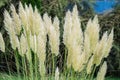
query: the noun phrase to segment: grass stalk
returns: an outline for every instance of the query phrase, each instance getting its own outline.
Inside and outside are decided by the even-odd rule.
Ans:
[[[11,77],[11,73],[10,69],[7,58],[6,53],[5,54],[5,60],[7,65],[8,71],[8,73]],[[11,78],[10,76],[10,80],[13,80]]]
[[[29,80],[33,80],[33,68],[32,57],[30,45],[29,36],[26,31],[26,35],[28,44],[28,53],[27,54],[29,55],[29,59],[31,60],[28,60],[29,64],[29,69],[30,73],[29,76]]]
[[[37,69],[38,71],[37,62],[37,56],[35,54],[35,61],[34,59],[35,65],[35,80],[38,80],[38,76]]]
[[[25,57],[23,57],[22,60],[22,64],[23,72],[24,80],[28,80],[27,77],[27,65],[26,67]]]
[[[19,61],[18,54],[16,50],[14,50],[14,54],[16,66],[18,75],[18,80],[20,80],[20,66]]]
[[[38,70],[37,65],[37,54],[36,56],[37,52],[36,54],[37,50],[37,38],[38,37],[34,36],[34,42],[35,50],[34,59],[35,71],[35,80],[38,80],[38,76],[37,73],[38,75],[37,70]]]
[[[96,68],[96,64],[93,69],[92,73],[90,77],[90,80],[93,80],[94,75]]]
[[[51,78],[54,78],[54,67],[55,69],[54,60],[54,55],[52,53],[52,75],[53,77]]]

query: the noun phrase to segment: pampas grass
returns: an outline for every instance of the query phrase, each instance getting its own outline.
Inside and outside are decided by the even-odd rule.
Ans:
[[[55,80],[59,80],[59,68],[57,66],[55,73]]]
[[[108,54],[112,46],[113,38],[113,29],[111,32],[108,37],[108,33],[107,32],[103,34],[102,39],[99,38],[99,34],[100,30],[98,20],[97,14],[93,19],[93,20],[91,19],[88,21],[87,26],[84,32],[81,31],[81,27],[79,18],[77,9],[77,5],[76,7],[75,5],[72,12],[68,11],[66,14],[64,28],[63,40],[68,50],[67,64],[68,68],[72,68],[71,67],[76,71],[80,72],[81,74],[85,74],[90,75],[87,78],[93,79],[93,75],[97,66],[99,66],[101,62]],[[109,49],[108,51],[107,47],[108,49],[107,44],[109,44]],[[86,71],[83,70],[87,69],[86,70]],[[111,39],[110,37],[111,35]],[[85,67],[86,66],[88,67]]]
[[[97,80],[104,80],[107,68],[107,64],[108,63],[104,62],[101,67],[97,75]]]
[[[5,52],[5,45],[1,32],[0,34],[0,50],[3,52]]]
[[[46,48],[47,38],[49,39],[48,43],[50,44],[51,53],[57,56],[59,55],[60,35],[60,22],[58,18],[58,17],[53,18],[53,22],[46,12],[42,17],[39,13],[36,7],[33,9],[31,5],[27,6],[26,3],[24,8],[20,1],[19,6],[18,14],[15,9],[14,5],[11,5],[11,14],[9,14],[5,9],[4,16],[4,22],[5,28],[9,34],[10,40],[11,45],[14,51],[15,56],[17,71],[20,79],[20,75],[24,75],[24,80],[46,80],[47,75],[46,60],[46,53],[47,49]],[[84,32],[82,30],[81,25],[81,21],[78,13],[77,6],[75,5],[72,11],[67,10],[66,14],[63,27],[64,27],[63,38],[63,43],[65,44],[66,48],[69,52],[64,54],[68,54],[67,58],[67,62],[66,64],[67,66],[63,72],[60,72],[60,67],[58,71],[58,69],[55,65],[52,66],[53,68],[51,76],[55,76],[55,80],[59,80],[61,79],[66,80],[69,77],[78,76],[82,79],[93,79],[93,76],[97,66],[101,66],[100,65],[109,54],[110,51],[112,47],[113,39],[113,28],[110,34],[109,35],[106,31],[103,35],[101,39],[99,37],[100,28],[99,27],[99,23],[97,15],[92,19],[89,20],[86,26],[86,28]],[[106,72],[106,66],[107,66],[106,62],[105,62],[98,73],[98,77],[100,74],[103,80]],[[1,41],[0,47],[0,51],[1,49],[4,53],[5,52],[5,48],[3,39],[1,33],[0,35],[0,43]],[[105,70],[104,75],[101,75],[101,70]],[[21,61],[19,60],[19,56],[22,60],[22,66],[21,65]],[[54,61],[54,57],[52,57],[52,61],[54,65]],[[19,69],[23,68],[23,71]],[[96,78],[99,80],[99,77]],[[54,70],[56,67],[56,71]],[[65,75],[65,79],[64,78]]]

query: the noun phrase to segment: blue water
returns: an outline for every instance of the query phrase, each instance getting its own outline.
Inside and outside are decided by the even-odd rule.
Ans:
[[[113,9],[113,7],[116,3],[116,0],[96,0],[94,7],[94,11],[99,14],[101,14],[108,10]]]

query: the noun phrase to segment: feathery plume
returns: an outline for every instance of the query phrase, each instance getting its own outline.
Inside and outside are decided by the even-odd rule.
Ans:
[[[104,62],[99,71],[97,75],[97,80],[104,80],[107,69],[107,64],[108,63]]]
[[[40,28],[42,24],[42,20],[40,15],[36,7],[35,6],[35,10],[33,14],[34,15],[33,20],[33,26],[32,26],[35,31],[33,31],[35,35],[38,35],[40,31]]]
[[[78,14],[77,5],[75,5],[72,12],[72,19],[73,27],[72,25],[73,32],[72,33],[75,38],[78,45],[82,45],[83,43],[83,32],[82,32],[80,19]]]
[[[20,40],[20,50],[19,54],[22,56],[24,56],[24,54],[26,54],[28,50],[28,46],[26,37],[22,34]]]
[[[69,44],[72,42],[73,36],[71,35],[72,33],[72,17],[70,16],[72,16],[70,11],[69,10],[66,14],[65,19],[64,28],[63,41],[67,48],[68,48],[72,45]],[[68,23],[69,23],[69,24],[68,25]],[[69,54],[68,53],[68,55],[69,55]]]
[[[39,70],[41,78],[44,78],[46,72],[44,62],[43,64],[40,60],[39,66]]]
[[[15,34],[15,32],[12,33],[14,34],[9,35],[10,37],[10,42],[12,46],[12,47],[14,50],[19,47],[19,42],[18,38]]]
[[[104,59],[104,51],[107,44],[106,45],[107,37],[107,32],[105,32],[102,37],[102,38],[98,43],[95,49],[94,54],[94,61],[97,66],[99,65],[102,59],[103,57]]]
[[[37,53],[38,57],[41,62],[44,62],[46,57],[46,38],[42,38],[42,37],[40,33],[37,37]],[[43,35],[46,36],[46,34]]]
[[[84,52],[86,56],[85,55],[86,59],[86,64],[88,60],[91,55],[90,50],[90,42],[89,37],[85,32],[84,37],[85,35],[84,40]]]
[[[1,32],[0,34],[0,50],[4,52],[5,52],[5,45]]]
[[[36,28],[34,23],[36,20],[33,18],[35,18],[34,13],[32,7],[31,3],[30,5],[29,3],[28,12],[29,12],[28,15],[28,21],[30,30],[32,35],[35,35]],[[35,21],[34,21],[34,20],[35,20]]]
[[[93,20],[92,22],[91,19],[88,21],[86,31],[85,29],[85,34],[87,34],[89,38],[90,42],[90,47],[91,45],[90,49],[91,51],[90,52],[91,54],[94,50],[96,46],[98,41],[99,41],[99,29],[100,31],[98,21],[98,19],[96,15]]]
[[[36,52],[40,63],[39,64],[39,70],[41,77],[44,77],[45,75],[46,70],[45,69],[45,64],[44,64],[46,57],[46,42],[47,40],[46,35],[46,31],[44,26],[42,26],[44,25],[40,26],[40,30],[41,30],[36,38],[37,40],[36,39],[37,43],[37,52]]]
[[[72,60],[71,64],[72,62],[72,66],[75,71],[78,71],[79,69],[82,65],[84,60],[83,61],[84,57],[82,53],[81,55],[81,51],[79,47],[80,46],[74,46],[74,49],[72,49],[71,60],[72,58],[71,62]],[[81,56],[82,56],[82,57],[81,58]]]
[[[8,32],[9,35],[11,33],[11,29],[14,29],[13,26],[12,18],[11,17],[7,10],[5,10],[4,13],[4,22],[5,28]]]
[[[68,52],[67,65],[69,68],[72,64],[72,68],[73,67],[75,71],[78,71],[81,67],[84,62],[81,62],[81,60],[84,60],[82,59],[86,57],[83,57],[82,51],[83,39],[83,33],[81,27],[80,20],[78,14],[77,6],[75,5],[73,9],[73,10],[72,14],[69,10],[66,14],[64,26],[64,30],[63,39],[64,43],[68,49]]]
[[[10,7],[12,12],[12,16],[14,28],[17,35],[19,35],[21,30],[21,21],[18,14],[17,14],[14,6],[13,3]]]
[[[33,36],[30,32],[29,37],[30,43],[30,47],[33,52],[35,51],[34,40],[34,34]]]
[[[57,33],[57,35],[60,35],[60,32],[59,29],[60,31],[59,26],[60,23],[58,17],[57,16],[54,18],[53,25]]]
[[[104,53],[104,57],[107,57],[108,56],[110,51],[112,47],[113,39],[114,34],[113,33],[113,29],[112,29],[110,34],[109,34],[108,38],[106,42],[106,45]]]
[[[17,36],[16,36],[13,24],[13,21],[11,17],[7,11],[5,9],[4,16],[5,18],[4,19],[5,29],[7,30],[10,37],[10,42],[12,46],[12,47],[14,50],[19,47],[19,41]]]
[[[48,15],[46,14],[45,13],[43,17],[44,20],[44,24],[46,28],[48,36],[49,36],[49,41],[51,48],[52,53],[53,53],[57,56],[59,53],[59,41],[60,43],[59,38],[60,34],[59,33],[59,21],[56,17],[56,19],[54,19],[53,25],[52,22]],[[56,20],[56,21],[55,22],[55,20]]]
[[[55,73],[55,80],[59,80],[59,68],[57,66]]]
[[[87,74],[90,74],[92,70],[92,67],[94,63],[93,64],[94,58],[93,56],[92,56],[89,61],[86,68]]]
[[[21,21],[22,26],[25,31],[25,35],[29,35],[30,33],[29,24],[30,26],[29,21],[29,10],[27,5],[25,3],[25,10],[23,7],[21,1],[19,4],[19,14]]]
[[[71,27],[72,29],[72,17],[70,16],[72,16],[70,11],[69,10],[66,14],[65,19],[64,28],[63,41],[66,46],[68,49],[67,63],[67,67],[70,68],[72,64],[72,46],[71,42],[73,41],[73,36],[71,35],[72,31]],[[68,25],[68,23],[69,23],[69,24]]]

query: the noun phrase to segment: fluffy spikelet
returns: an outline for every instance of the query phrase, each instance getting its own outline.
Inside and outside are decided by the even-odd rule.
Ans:
[[[14,6],[12,4],[11,6],[12,16],[14,28],[17,35],[19,35],[21,30],[21,21],[18,14],[17,14]]]
[[[5,10],[4,13],[4,22],[5,28],[8,32],[9,35],[11,33],[11,29],[15,29],[13,27],[12,19],[8,12],[8,11]]]
[[[39,66],[39,70],[41,77],[44,77],[45,73],[45,64],[44,64],[46,57],[46,40],[47,42],[46,37],[46,31],[44,26],[42,25],[40,28],[41,31],[39,33],[37,37],[37,52],[36,52],[39,59],[39,63],[40,61]]]
[[[57,16],[54,18],[53,25],[54,26],[58,36],[59,35],[60,35],[59,29],[60,31],[59,26],[59,22],[60,24],[58,17]]]
[[[28,46],[26,37],[22,34],[20,40],[20,53],[18,53],[22,56],[24,56],[24,54],[26,54],[28,50]]]
[[[80,55],[79,61],[78,62],[79,64],[78,67],[79,65],[78,70],[80,72],[84,69],[86,60],[85,56],[86,57],[85,53],[84,52]]]
[[[12,33],[14,34],[9,35],[10,37],[10,42],[12,46],[12,47],[14,50],[19,47],[19,42],[18,38],[15,34],[15,32]]]
[[[60,41],[59,37],[60,37],[59,24],[59,19],[56,17],[55,17],[53,22],[53,26],[50,27],[50,34],[48,34],[50,38],[50,43],[52,52],[55,53],[56,57],[59,53],[59,47]],[[52,29],[52,27],[53,27],[53,28]]]
[[[35,51],[34,42],[34,34],[33,36],[30,32],[29,37],[30,43],[30,47],[32,51]]]
[[[85,61],[83,60],[84,57],[83,56],[81,57],[82,54],[81,54],[81,51],[80,49],[79,46],[74,46],[74,49],[72,49],[72,53],[71,53],[71,60],[72,62],[71,63],[72,63],[72,66],[75,71],[78,71],[81,65],[83,64],[83,61]],[[70,54],[68,53],[68,54]],[[81,55],[80,55],[81,54]]]
[[[37,54],[40,60],[40,61],[44,62],[46,57],[46,38],[42,38],[41,34],[39,34],[37,38]],[[47,34],[43,35],[46,36],[46,35]]]
[[[71,29],[72,31],[72,21],[71,12],[69,10],[66,14],[65,18],[64,29],[63,39],[64,45],[65,43],[67,48],[71,46],[70,43],[72,42],[73,36],[71,36],[72,32]],[[68,25],[68,23],[69,23],[69,24]],[[69,54],[68,53],[68,55],[69,55]]]
[[[94,58],[93,56],[92,56],[89,61],[87,65],[86,72],[87,70],[87,74],[90,74],[92,70],[92,67],[94,63],[93,64]]]
[[[96,46],[99,39],[99,28],[98,19],[96,15],[93,20],[92,22],[91,19],[88,21],[86,31],[85,29],[85,33],[89,36],[90,44],[91,47],[90,48],[91,52],[90,50],[91,54],[94,50]]]
[[[30,34],[29,23],[29,17],[28,19],[29,14],[29,10],[27,5],[25,5],[25,10],[23,7],[21,1],[19,4],[19,14],[21,21],[23,29],[24,27],[25,33],[25,34],[29,35]]]
[[[5,45],[1,32],[0,34],[0,50],[4,52],[5,52]]]
[[[35,32],[34,30],[35,35],[38,35],[40,31],[40,27],[42,23],[41,20],[42,22],[40,14],[38,12],[37,8],[35,7],[34,15],[33,19],[34,23],[32,27],[35,28]]]
[[[105,32],[102,37],[102,38],[98,43],[95,49],[94,54],[94,60],[96,65],[98,66],[100,63],[102,59],[103,57],[104,59],[104,51],[107,44],[106,45],[107,37],[107,32]]]
[[[104,62],[99,71],[97,75],[97,80],[104,80],[107,69],[107,64],[108,63]]]
[[[7,30],[10,37],[10,42],[12,46],[13,49],[15,49],[19,47],[19,41],[17,36],[16,35],[14,28],[13,22],[11,17],[7,11],[5,11],[4,14],[4,19],[5,29]]]
[[[113,36],[113,28],[111,32],[112,33],[110,33],[106,42],[106,44],[107,44],[105,48],[104,57],[107,57],[108,56],[111,49],[112,48],[113,38],[114,34]]]
[[[83,60],[84,62],[83,57],[84,59],[83,55],[81,58],[82,53],[81,49],[82,51],[83,37],[83,33],[81,29],[81,26],[78,14],[77,6],[75,5],[73,9],[73,10],[72,14],[69,10],[66,14],[64,27],[64,31],[63,38],[64,43],[68,49],[68,54],[67,63],[68,69],[72,64],[72,68],[73,67],[75,71],[79,71],[79,67],[80,69],[81,67],[83,63],[83,62],[80,61]]]
[[[55,73],[55,80],[59,80],[59,70],[57,66]]]
[[[49,38],[49,42],[51,47],[52,54],[53,53],[57,56],[59,53],[59,41],[60,43],[59,39],[59,35],[60,37],[59,32],[59,21],[56,17],[56,19],[54,19],[53,25],[51,19],[49,18],[47,14],[45,14],[43,18],[45,23],[45,27],[46,27]],[[55,22],[55,20],[56,20],[56,21]]]
[[[60,38],[60,32],[59,25],[60,23],[58,18],[57,15],[54,19],[53,24],[54,27],[56,32],[57,38],[56,36],[57,40],[57,44],[56,44],[58,49],[57,50],[58,52],[56,53],[59,53],[59,48],[60,40],[59,36]]]
[[[72,58],[71,60],[72,54],[72,46],[71,42],[74,40],[72,40],[73,38],[72,34],[71,36],[72,30],[71,31],[72,25],[72,17],[70,16],[72,16],[70,11],[69,10],[66,14],[65,19],[64,28],[63,41],[64,43],[68,49],[67,63],[67,67],[70,68],[72,64]],[[68,23],[69,23],[69,24],[68,25]]]
[[[52,23],[51,19],[46,12],[43,16],[44,23],[45,29],[46,27],[47,34],[49,34],[49,27],[50,27]]]
[[[34,16],[34,12],[33,11],[31,3],[28,8],[28,13],[29,11],[28,15],[29,25],[30,30],[33,36],[35,33],[36,28],[34,23],[36,21]],[[34,20],[35,20],[35,21],[34,21]]]
[[[72,59],[72,55],[71,52],[72,54],[72,49],[69,49],[68,47],[68,53],[69,53],[67,57],[67,68],[70,68],[72,65],[72,60],[71,57]]]
[[[45,74],[46,72],[44,63],[40,62],[39,65],[39,70],[41,78],[44,78],[45,76]]]
[[[72,33],[75,38],[78,45],[82,45],[83,43],[83,32],[82,32],[80,19],[78,14],[77,5],[75,5],[72,12],[72,19],[73,27],[72,25],[73,32]]]
[[[84,51],[86,55],[85,58],[86,56],[86,64],[88,60],[91,55],[90,50],[90,42],[89,37],[86,33],[85,35],[84,42]]]

